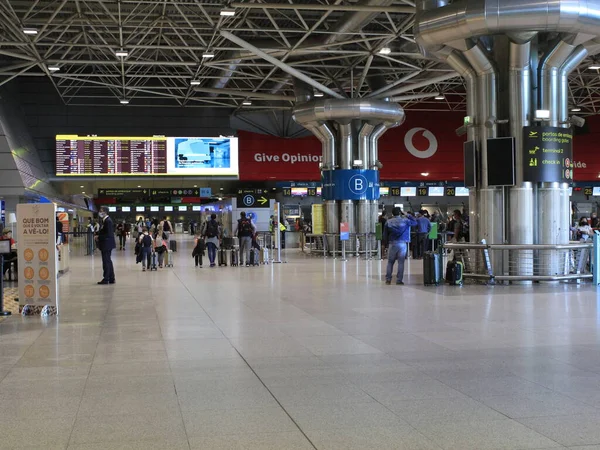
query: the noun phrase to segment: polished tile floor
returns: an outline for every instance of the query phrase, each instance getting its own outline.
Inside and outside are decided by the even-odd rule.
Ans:
[[[596,290],[588,286],[423,288],[419,261],[409,263],[406,287],[386,286],[381,282],[383,266],[380,262],[323,260],[288,251],[286,264],[252,268],[193,268],[190,243],[181,239],[174,268],[142,273],[129,252],[116,253],[117,285],[100,287],[100,258],[73,258],[71,272],[61,278],[61,318],[13,317],[0,323],[0,449],[251,449],[255,450],[346,449],[468,450],[569,448],[583,450],[600,450],[600,312]]]

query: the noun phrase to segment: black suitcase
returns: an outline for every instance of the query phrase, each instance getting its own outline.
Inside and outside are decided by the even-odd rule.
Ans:
[[[227,266],[227,258],[225,249],[222,247],[221,247],[218,252],[218,265],[221,266]]]
[[[174,252],[178,251],[177,250],[177,241],[173,240],[170,240],[169,243],[169,249]]]
[[[233,246],[233,238],[229,237],[224,237],[222,240],[222,245],[220,245],[226,249],[231,249]]]
[[[438,285],[444,281],[443,270],[443,264],[442,255],[436,252],[431,252],[429,251],[424,254],[423,262],[424,284],[426,286],[434,285]]]
[[[231,251],[231,264],[229,264],[233,267],[235,267],[239,266],[239,253],[238,249],[234,248],[232,248]]]
[[[463,263],[456,261],[449,261],[447,265],[446,272],[446,282],[451,285],[455,285],[460,286],[463,284]]]

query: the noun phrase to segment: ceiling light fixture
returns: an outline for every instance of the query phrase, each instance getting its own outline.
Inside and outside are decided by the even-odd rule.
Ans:
[[[391,48],[387,47],[384,47],[379,50],[379,54],[385,55],[389,55],[391,52]]]
[[[441,94],[434,97],[436,98],[434,99],[439,100],[444,100],[445,98],[445,96]]]
[[[235,15],[235,10],[231,8],[223,8],[222,10],[221,8],[220,15],[223,16],[228,16],[230,17]]]
[[[595,63],[595,64],[590,65],[588,68],[591,70],[600,70],[600,64]]]
[[[244,101],[243,100],[242,105],[248,106],[253,104],[252,103],[252,102],[248,100]]]
[[[314,97],[322,97],[325,95],[321,92],[318,91],[314,93]]]
[[[60,71],[60,67],[57,65],[50,65],[49,64],[48,69],[51,72],[55,72]]]
[[[429,173],[428,172],[424,172],[420,174],[425,177],[429,176]]]
[[[129,53],[128,52],[122,49],[120,50],[115,51],[115,56],[122,58],[124,58],[128,57]]]
[[[38,30],[35,28],[23,28],[22,30],[24,34],[29,35],[36,35],[38,34]]]
[[[581,107],[575,106],[571,108],[571,112],[579,112],[581,111]]]
[[[214,58],[215,54],[212,52],[206,52],[202,54],[202,58],[205,59],[207,59]]]
[[[121,98],[120,103],[124,105],[129,104],[129,100],[127,99],[122,99]]]
[[[191,80],[190,84],[193,86],[197,86],[201,84],[200,80]]]

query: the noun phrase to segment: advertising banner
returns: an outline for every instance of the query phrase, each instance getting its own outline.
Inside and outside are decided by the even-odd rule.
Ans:
[[[550,182],[569,183],[573,181],[573,174],[572,133],[571,129],[567,128],[543,126],[544,127],[523,127],[523,173],[524,181],[539,182]]]
[[[36,305],[40,306],[49,305],[58,307],[56,228],[56,212],[54,203],[47,203],[43,204],[17,204],[18,237],[17,241],[19,274],[19,299],[22,304]]]
[[[316,235],[321,235],[325,233],[325,210],[323,204],[312,204],[312,233]]]

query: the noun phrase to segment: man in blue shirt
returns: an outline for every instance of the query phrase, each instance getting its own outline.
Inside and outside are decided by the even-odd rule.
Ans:
[[[410,241],[410,234],[411,226],[417,226],[417,221],[412,215],[402,216],[400,207],[394,207],[392,211],[393,217],[386,222],[384,229],[384,238],[389,243],[388,256],[388,263],[386,275],[386,284],[391,285],[392,274],[395,262],[398,261],[397,284],[403,286],[404,264],[407,252],[407,245]]]
[[[416,252],[415,259],[422,259],[428,246],[428,236],[431,230],[431,223],[429,219],[421,212],[416,214],[417,221],[416,244],[415,248]]]

